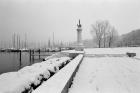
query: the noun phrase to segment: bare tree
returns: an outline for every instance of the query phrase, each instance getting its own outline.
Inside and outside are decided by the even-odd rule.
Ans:
[[[96,22],[93,26],[92,24],[92,28],[91,33],[93,37],[97,42],[99,49],[101,46],[103,41],[103,47],[106,47],[107,43],[110,48],[115,41],[118,35],[117,31],[114,27],[110,25],[108,21],[96,21]]]
[[[110,48],[115,41],[116,39],[117,41],[118,34],[117,30],[112,26],[109,26],[108,29],[108,45]]]
[[[93,25],[92,26],[91,34],[93,35],[94,38],[95,36],[98,44],[99,49],[101,46],[102,38],[104,41],[104,46],[105,48],[106,36],[106,31],[109,24],[108,21],[98,21]]]
[[[101,46],[101,42],[103,34],[102,26],[102,22],[97,21],[96,24],[92,25],[92,29],[91,32],[94,38],[94,36],[96,36],[97,41],[99,49]]]
[[[106,46],[106,40],[108,32],[109,22],[107,21],[103,21],[102,25],[103,23],[103,36],[104,42],[103,40],[104,44],[103,42],[104,45],[104,49]]]

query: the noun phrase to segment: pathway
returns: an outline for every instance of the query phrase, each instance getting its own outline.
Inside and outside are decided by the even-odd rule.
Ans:
[[[69,93],[140,93],[140,61],[138,60],[129,58],[124,56],[125,57],[88,57],[88,56],[84,58],[82,63],[75,77],[72,85],[70,89],[69,88]]]

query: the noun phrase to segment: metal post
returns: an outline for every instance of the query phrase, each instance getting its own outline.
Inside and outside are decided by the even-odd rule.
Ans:
[[[34,50],[32,50],[33,54],[32,52],[32,58],[34,63]]]
[[[40,48],[39,50],[39,60],[40,58]]]
[[[31,56],[31,51],[30,49],[29,54],[30,57],[29,58],[31,63],[31,58],[32,54]]]
[[[20,51],[20,60],[19,58],[20,64],[20,69],[22,64],[21,61],[21,56],[22,58],[21,54],[22,54],[20,49],[19,53]]]

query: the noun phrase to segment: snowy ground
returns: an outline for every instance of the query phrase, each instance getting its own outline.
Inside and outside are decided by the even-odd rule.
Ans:
[[[140,60],[132,58],[126,57],[85,57],[82,62],[78,71],[74,79],[73,84],[69,90],[69,93],[140,93]],[[138,55],[140,51],[140,48],[119,48],[111,49],[107,48],[109,49],[87,49],[85,50],[86,54],[116,54],[120,54],[128,52],[136,52]]]

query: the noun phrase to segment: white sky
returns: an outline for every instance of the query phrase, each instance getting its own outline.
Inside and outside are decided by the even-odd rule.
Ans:
[[[93,24],[98,20],[107,20],[118,30],[119,34],[121,34],[129,32],[135,29],[136,29],[140,28],[140,0],[0,0],[0,40],[10,40],[12,35],[14,32],[20,34],[24,39],[24,34],[27,33],[28,40],[31,41],[43,42],[47,42],[48,38],[52,38],[52,34],[54,31],[55,40],[57,41],[61,41],[61,40],[66,42],[69,41],[76,41],[76,28],[77,28],[76,24],[78,23],[78,19],[81,19],[81,23],[83,28],[83,39],[87,39],[91,38],[90,32],[91,26],[91,24]]]

